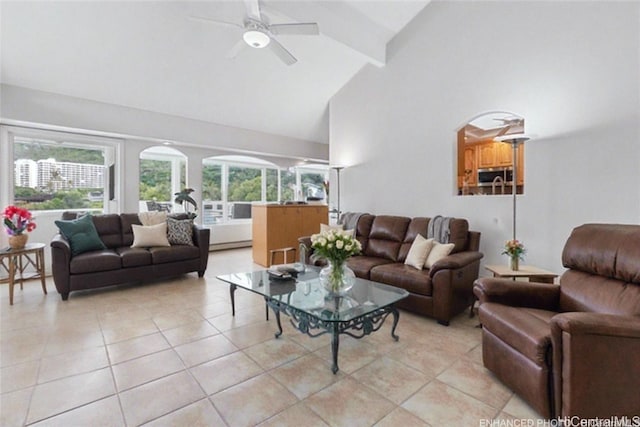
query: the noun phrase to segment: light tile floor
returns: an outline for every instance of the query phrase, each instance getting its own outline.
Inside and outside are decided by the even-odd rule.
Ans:
[[[22,292],[17,287],[13,306],[9,306],[7,286],[0,287],[0,426],[139,426],[316,426],[479,426],[482,420],[497,419],[539,418],[537,414],[481,366],[481,330],[475,327],[478,320],[462,313],[446,328],[429,319],[402,311],[398,328],[399,343],[390,338],[390,324],[362,340],[341,337],[338,375],[333,375],[330,369],[331,353],[329,336],[310,338],[283,321],[284,336],[274,339],[275,321],[266,321],[264,300],[243,290],[236,291],[236,317],[231,316],[228,285],[216,280],[215,275],[255,269],[249,248],[211,253],[207,273],[201,280],[194,273],[165,281],[72,293],[68,301],[62,302],[50,277],[47,281],[49,294],[44,296],[37,282],[27,282]]]

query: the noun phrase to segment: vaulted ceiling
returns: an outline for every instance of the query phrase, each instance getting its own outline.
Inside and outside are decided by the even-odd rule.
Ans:
[[[319,142],[328,142],[328,103],[331,97],[366,64],[384,67],[386,60],[386,45],[430,0],[323,1],[309,0],[259,1],[262,14],[272,24],[295,22],[318,22],[320,35],[281,35],[276,38],[298,61],[289,67],[268,49],[245,48],[233,59],[227,58],[228,51],[242,38],[243,29],[190,18],[199,17],[241,24],[248,9],[242,0],[194,2],[176,1],[64,1],[0,1],[0,79],[2,83],[86,99]]]

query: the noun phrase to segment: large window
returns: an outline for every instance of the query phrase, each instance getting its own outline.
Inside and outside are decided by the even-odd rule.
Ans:
[[[258,202],[272,202],[298,200],[324,200],[326,196],[323,184],[328,179],[326,167],[281,169],[271,163],[259,159],[241,156],[222,156],[203,160],[203,224],[208,225],[220,224],[229,222],[248,221],[251,217],[251,204]]]
[[[106,152],[107,148],[58,140],[20,137],[16,136],[13,144],[14,162],[14,203],[31,210],[52,210],[87,209],[103,211],[108,183],[108,169],[105,164]]]
[[[173,195],[186,187],[186,157],[175,149],[164,147],[151,147],[141,152],[139,167],[140,171],[139,190],[140,211],[162,211],[171,212],[182,209],[175,205]]]

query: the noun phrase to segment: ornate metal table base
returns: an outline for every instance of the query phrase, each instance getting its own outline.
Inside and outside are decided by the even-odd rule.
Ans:
[[[400,337],[394,333],[399,320],[399,312],[392,304],[355,318],[343,321],[337,319],[333,321],[323,320],[271,298],[266,298],[267,303],[275,313],[278,329],[274,337],[279,338],[283,333],[280,317],[281,312],[289,316],[291,324],[297,329],[311,337],[317,337],[328,333],[332,333],[332,356],[333,360],[332,371],[335,375],[338,371],[339,334],[344,334],[359,339],[380,329],[389,314],[394,317],[391,335],[397,342]],[[335,304],[338,308],[342,297],[335,297]]]

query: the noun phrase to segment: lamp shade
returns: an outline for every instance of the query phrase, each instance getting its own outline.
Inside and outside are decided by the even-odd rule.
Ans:
[[[517,145],[525,142],[532,138],[530,138],[530,136],[523,134],[512,134],[510,135],[502,135],[498,137],[494,138],[495,141],[500,142],[512,144],[516,144]]]
[[[254,48],[263,48],[267,46],[270,42],[270,37],[265,32],[257,30],[249,30],[243,33],[243,37],[244,41],[250,46]]]

